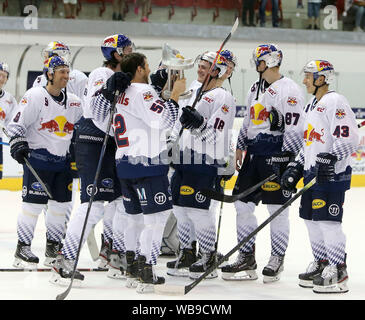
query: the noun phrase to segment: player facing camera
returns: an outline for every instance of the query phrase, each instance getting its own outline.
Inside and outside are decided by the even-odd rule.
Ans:
[[[58,93],[57,97],[62,89],[66,88],[69,78],[70,69],[67,61],[63,58],[59,56],[54,56],[50,58],[46,63],[43,71],[46,77],[47,81],[47,90],[51,89],[54,93]]]

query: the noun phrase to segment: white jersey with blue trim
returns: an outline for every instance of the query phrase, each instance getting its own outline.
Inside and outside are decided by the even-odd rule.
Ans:
[[[70,71],[68,84],[67,85],[67,93],[72,93],[74,94],[82,100],[84,99],[85,89],[87,84],[88,78],[84,73],[80,71],[75,69],[71,69]],[[44,87],[47,85],[47,81],[45,75],[43,74],[36,78],[33,84],[33,87],[41,86]]]
[[[115,72],[109,68],[105,67],[100,67],[90,72],[88,80],[87,88],[85,92],[86,93],[84,109],[84,118],[91,118],[95,126],[104,132],[106,132],[109,120],[109,116],[102,121],[98,121],[94,119],[91,101],[94,97],[95,93],[101,89],[107,81]],[[108,133],[113,136],[112,130]]]
[[[359,134],[355,115],[352,110],[347,100],[344,96],[332,91],[328,91],[318,102],[314,96],[308,104],[308,108],[305,119],[304,126],[304,142],[301,153],[297,158],[303,158],[299,161],[304,163],[304,170],[309,171],[315,167],[316,161],[316,157],[318,153],[330,153],[336,156],[338,160],[335,165],[335,173],[338,174],[345,172],[350,165],[351,155],[357,148],[359,141]]]
[[[7,126],[7,130],[10,137],[20,136],[25,137],[31,149],[45,149],[51,154],[57,156],[65,156],[68,151],[73,132],[74,124],[82,117],[82,104],[80,99],[75,95],[71,93],[67,93],[66,106],[65,99],[61,102],[56,102],[44,87],[35,87],[26,91],[13,115],[12,119]]]
[[[253,84],[247,95],[246,104],[247,108],[242,127],[239,133],[237,147],[242,150],[248,149],[251,154],[266,155],[282,151],[289,151],[297,154],[301,148],[302,140],[304,97],[303,90],[292,80],[286,77],[282,77],[260,92],[257,100],[258,81]],[[284,117],[285,125],[285,129],[284,133],[277,131],[270,131],[270,123],[269,116],[273,108],[277,109]],[[265,82],[263,81],[261,89]]]
[[[195,108],[204,118],[203,124],[200,128],[192,130],[184,129],[181,137],[179,143],[181,151],[192,150],[197,154],[207,158],[207,164],[212,164],[216,161],[223,164],[229,156],[229,148],[232,135],[232,130],[236,112],[236,105],[235,100],[231,94],[223,88],[219,87],[203,93],[202,97],[196,104]],[[195,90],[187,105],[192,105],[198,92],[199,86],[195,86]],[[180,131],[182,123],[178,122],[176,129]]]
[[[0,89],[0,129],[5,128],[6,128],[12,117],[17,107],[17,102],[15,98],[8,92]],[[1,129],[0,132],[0,139],[3,135],[3,133]]]

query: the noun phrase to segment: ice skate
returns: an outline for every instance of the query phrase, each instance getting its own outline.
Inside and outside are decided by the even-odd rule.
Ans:
[[[127,282],[126,283],[126,287],[129,288],[136,288],[139,282],[138,275],[139,277],[138,262],[135,258],[135,252],[131,251],[127,251],[126,254],[126,258],[127,266],[126,271],[125,273]]]
[[[110,254],[110,250],[111,244],[105,241],[104,236],[105,235],[101,234],[101,247],[98,260],[99,260],[98,268],[105,269],[107,269],[109,256]]]
[[[125,280],[126,278],[125,271],[127,267],[126,256],[126,255],[116,251],[112,251],[109,258],[107,277],[114,279],[120,279]]]
[[[165,278],[156,275],[154,271],[154,269],[152,265],[146,263],[146,259],[143,255],[138,257],[139,280],[138,287],[137,285],[136,291],[139,293],[153,293],[155,285],[161,285],[165,283]]]
[[[190,266],[189,271],[189,277],[194,280],[198,278],[210,267],[216,262],[216,253],[214,250],[213,252],[207,253],[202,253],[202,257],[200,259]],[[207,275],[206,279],[208,279],[217,278],[218,276],[217,270],[215,269],[208,275]]]
[[[258,277],[256,272],[257,266],[255,259],[255,255],[253,252],[243,253],[245,252],[240,252],[235,262],[227,265],[221,268],[222,274],[222,279],[225,280],[241,281],[244,280],[256,280]]]
[[[220,269],[225,266],[229,264],[228,262],[229,258],[227,259],[226,257],[225,261],[224,259],[220,265],[218,265],[218,269]],[[223,260],[221,259],[225,256],[220,252],[218,250],[216,255],[217,257],[217,261]]]
[[[13,265],[16,268],[32,269],[36,269],[39,262],[39,258],[32,253],[30,246],[22,242],[18,241],[18,242],[15,254],[15,259]]]
[[[177,259],[173,261],[169,261],[166,265],[168,269],[167,272],[168,275],[180,277],[188,277],[189,275],[189,267],[194,263],[197,261],[196,252],[194,249],[186,248],[179,250],[179,254]]]
[[[318,260],[320,261],[315,261],[311,262],[309,266],[307,268],[306,272],[304,273],[299,274],[299,286],[305,288],[313,288],[313,280],[316,276],[321,275],[322,272],[324,268],[328,265],[328,261],[326,260]]]
[[[74,264],[75,264],[75,260],[71,260],[65,259],[63,255],[58,255],[56,260],[53,266],[51,279],[49,281],[54,284],[61,286],[68,286],[70,283],[73,272]],[[73,284],[74,286],[79,287],[81,286],[83,279],[84,281],[84,276],[80,272],[76,270],[75,273]]]
[[[280,280],[280,275],[283,270],[284,270],[284,256],[272,255],[271,256],[268,263],[264,268],[262,272],[264,276],[263,281],[265,283],[269,283],[274,282]]]
[[[348,280],[348,276],[346,268],[346,264],[342,264],[340,265],[327,265],[324,269],[320,275],[316,276],[313,280],[313,292],[318,293],[345,293],[349,291],[347,284]]]
[[[46,246],[45,257],[44,266],[51,267],[52,267],[54,263],[56,260],[57,256],[62,248],[62,243],[60,242],[55,241],[47,239]]]

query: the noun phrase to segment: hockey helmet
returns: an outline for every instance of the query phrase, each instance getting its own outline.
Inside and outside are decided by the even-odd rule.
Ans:
[[[226,72],[227,68],[227,61],[225,57],[219,54],[214,66],[212,70],[213,71],[218,69],[219,71],[218,76],[216,77],[220,77]],[[212,66],[217,56],[217,52],[207,51],[195,58],[195,63],[197,63],[202,60],[209,62]]]
[[[7,78],[9,78],[10,72],[10,70],[8,64],[4,63],[5,62],[0,62],[0,71],[3,71],[7,73]]]
[[[56,68],[62,66],[68,67],[69,69],[69,62],[64,58],[60,56],[52,56],[46,61],[44,65],[43,72],[46,75],[49,71],[52,75],[54,73],[55,69]]]
[[[265,45],[260,45],[256,48],[254,49],[253,54],[252,60],[255,66],[258,67],[260,63],[260,61],[265,61],[267,68],[271,68],[280,66],[282,61],[283,56],[282,52],[278,47],[277,45],[273,44],[263,44]]]
[[[313,80],[316,81],[319,77],[320,76],[324,76],[326,85],[327,84],[331,84],[334,80],[335,76],[335,71],[333,66],[329,61],[323,60],[311,60],[305,65],[303,69],[303,73],[312,73],[313,75]]]
[[[116,51],[119,55],[123,56],[123,51],[125,47],[131,46],[133,51],[134,51],[134,45],[130,39],[126,36],[122,34],[117,34],[106,37],[103,41],[103,42],[101,46],[101,50],[104,57],[107,61],[112,60],[113,56],[112,54]]]
[[[70,61],[71,57],[71,51],[67,45],[62,42],[58,41],[53,41],[48,44],[46,48],[43,49],[42,53],[42,57],[46,60],[55,55],[60,56],[64,58],[68,61]]]
[[[238,65],[238,61],[236,56],[234,55],[232,51],[226,50],[222,50],[224,51],[221,51],[220,55],[225,58],[228,62],[232,62],[234,64],[233,69],[234,70]]]

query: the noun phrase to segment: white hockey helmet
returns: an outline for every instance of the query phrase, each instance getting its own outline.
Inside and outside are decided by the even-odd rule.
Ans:
[[[217,75],[218,78],[222,76],[226,72],[227,68],[227,61],[225,57],[221,55],[218,55],[218,57],[212,70],[213,71],[217,69],[219,70],[218,77]],[[215,52],[210,51],[206,51],[195,59],[195,63],[197,63],[202,60],[208,62],[212,65],[216,59],[217,53]]]
[[[47,46],[47,47],[42,50],[42,57],[46,60],[55,55],[60,56],[67,60],[68,61],[70,61],[71,57],[71,51],[69,47],[64,43],[60,41],[51,41]]]
[[[253,54],[252,60],[255,66],[258,67],[260,63],[260,61],[265,61],[267,68],[271,68],[280,66],[283,58],[283,56],[282,52],[276,44],[263,44],[265,45],[260,45],[254,49]]]
[[[305,73],[312,73],[314,81],[320,77],[318,76],[324,76],[326,84],[330,84],[334,81],[335,77],[335,71],[333,66],[329,61],[323,60],[310,60],[304,67],[302,71]]]

